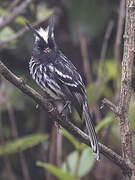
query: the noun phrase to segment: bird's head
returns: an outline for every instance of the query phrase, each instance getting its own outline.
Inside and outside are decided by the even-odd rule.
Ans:
[[[26,23],[29,29],[34,33],[35,37],[35,46],[42,52],[46,52],[46,53],[50,51],[51,50],[56,50],[56,46],[54,38],[54,28],[53,17],[52,15],[49,21],[49,24],[46,29],[44,29],[40,27],[41,28],[37,30],[33,28],[30,24]]]

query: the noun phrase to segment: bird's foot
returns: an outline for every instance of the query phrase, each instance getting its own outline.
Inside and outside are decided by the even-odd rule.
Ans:
[[[48,110],[49,108],[48,112],[51,112],[55,110],[54,106],[50,103],[48,103]]]
[[[51,99],[44,99],[44,103],[51,103],[59,101],[62,101],[62,99],[53,99],[49,98]]]
[[[68,115],[64,113],[61,114],[61,115],[64,120],[67,121],[68,119]]]
[[[71,102],[70,101],[66,101],[66,102],[62,109],[59,113],[61,115],[62,115],[64,110],[68,107],[70,112],[71,112]]]

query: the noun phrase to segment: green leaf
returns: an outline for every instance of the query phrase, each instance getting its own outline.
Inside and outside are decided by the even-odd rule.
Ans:
[[[23,16],[18,16],[15,20],[16,23],[24,25],[26,21],[26,18]]]
[[[16,34],[15,33],[13,30],[14,29],[12,29],[8,26],[4,28],[0,31],[0,41],[6,40],[4,39],[8,37]]]
[[[95,129],[96,131],[97,134],[102,128],[106,126],[114,119],[114,115],[112,113],[108,113],[108,115],[97,125]]]
[[[91,147],[88,147],[84,149],[81,153],[80,159],[78,172],[78,176],[81,177],[85,176],[92,168],[95,161],[95,159],[93,155],[93,151],[89,148]],[[74,175],[76,171],[76,168],[78,165],[79,152],[75,151],[71,153],[70,153],[67,158],[65,162],[64,161],[62,168],[64,169],[62,170],[66,170],[68,169],[72,175]]]
[[[0,14],[1,16],[4,11],[4,9],[0,7]]]
[[[74,152],[70,153],[66,159],[67,160],[63,163],[62,168],[64,170],[69,170],[69,171],[73,176],[75,173],[77,163],[78,155],[79,155],[78,151],[72,151]]]
[[[33,134],[22,138],[20,138],[11,142],[7,142],[6,144],[2,145],[0,145],[0,155],[6,154],[10,154],[18,152],[20,150],[25,150],[36,145],[40,143],[48,138],[48,135],[42,134]]]
[[[86,148],[85,144],[81,143],[71,134],[66,130],[64,129],[62,129],[62,135],[63,135],[72,143],[76,150],[80,150],[84,149],[85,146]]]
[[[115,79],[116,75],[116,67],[114,59],[107,59],[105,60],[104,69],[104,74],[108,74],[108,77],[111,79]]]
[[[76,149],[79,149],[80,144],[78,140],[66,130],[64,129],[62,129],[62,135],[63,135],[73,144]]]
[[[78,173],[79,177],[82,177],[86,175],[91,170],[93,166],[95,161],[95,156],[94,158],[93,153],[92,148],[91,150],[88,146],[87,148],[85,148],[82,152],[80,160],[79,172]]]
[[[53,10],[52,12],[52,9],[49,9],[44,6],[39,6],[41,5],[37,6],[37,19],[39,20],[43,20],[43,19],[51,14],[52,14]]]
[[[38,160],[37,165],[46,169],[54,175],[61,180],[74,180],[74,178],[71,174],[67,172],[52,165],[48,163],[44,163],[39,161]]]

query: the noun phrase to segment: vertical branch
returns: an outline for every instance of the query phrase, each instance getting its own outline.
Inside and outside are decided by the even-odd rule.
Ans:
[[[18,134],[16,124],[14,111],[9,100],[8,95],[7,97],[6,87],[6,83],[3,77],[1,77],[3,87],[4,91],[4,95],[6,100],[5,103],[6,104],[9,117],[9,119],[11,124],[11,128],[13,136],[15,139],[18,138]],[[23,172],[23,175],[25,180],[30,180],[30,177],[29,172],[27,167],[27,163],[26,162],[25,157],[22,151],[20,149],[19,154],[20,159]]]
[[[10,177],[11,180],[17,180],[17,178],[12,170],[12,168],[8,154],[4,154],[3,157],[3,159],[5,166],[4,168],[6,169],[6,173],[8,177]],[[0,126],[0,140],[1,144],[5,144],[3,136],[2,128],[2,124],[1,119],[0,117],[0,123],[1,121]]]
[[[56,165],[57,164],[56,159],[56,157],[57,153],[56,155],[57,151],[56,153],[57,149],[57,130],[55,125],[53,124],[52,128],[51,137],[50,151],[49,156],[49,163],[54,164],[52,165]],[[48,179],[51,180],[55,180],[54,174],[53,176],[49,171],[48,175]]]
[[[9,101],[9,99],[7,103],[7,108],[8,112],[11,125],[12,132],[13,136],[15,139],[18,138],[18,134],[16,125],[15,116],[13,109]],[[19,154],[19,155],[21,163],[23,174],[25,180],[30,180],[30,177],[27,165],[24,154],[20,149]]]
[[[87,46],[87,41],[86,37],[83,33],[79,32],[80,45],[82,57],[83,62],[83,66],[85,77],[87,81],[87,82],[89,85],[92,81],[92,74],[90,68],[89,60]]]
[[[117,101],[118,97],[119,88],[120,74],[120,48],[122,37],[124,23],[125,13],[125,0],[121,0],[120,3],[120,7],[118,20],[117,29],[115,42],[114,49],[114,56],[116,67],[116,73],[115,88],[115,97]]]
[[[102,71],[103,67],[106,54],[108,43],[108,41],[111,35],[112,30],[114,25],[114,21],[112,20],[111,20],[108,25],[105,33],[103,42],[100,56],[99,64],[98,73],[97,82],[97,86],[100,85],[101,78],[102,74]]]
[[[15,139],[18,138],[18,134],[16,125],[15,116],[14,112],[9,100],[8,100],[7,104],[7,108],[8,112],[11,125],[12,132],[13,136]],[[20,149],[19,154],[19,156],[22,168],[23,174],[25,180],[30,180],[30,177],[26,161],[24,154]]]
[[[57,154],[56,159],[57,157],[56,162],[57,160],[57,165],[60,169],[61,168],[62,162],[62,136],[58,131],[57,136]]]
[[[120,134],[122,149],[122,154],[123,158],[130,166],[132,170],[130,173],[124,170],[125,179],[127,180],[131,179],[135,179],[135,167],[133,163],[133,157],[132,140],[132,136],[131,129],[128,116],[129,112],[129,105],[131,98],[132,69],[134,57],[135,49],[135,0],[126,0],[126,15],[125,24],[124,41],[124,47],[122,65],[122,72],[121,85],[119,103],[117,107],[112,109],[117,117],[119,124],[120,130]],[[110,107],[111,110],[111,104],[106,102],[106,106],[108,104]],[[114,104],[112,107],[115,107]]]
[[[135,43],[135,0],[126,0],[126,20],[125,24],[124,43],[124,49],[122,65],[122,78],[121,83],[120,98],[118,108],[119,114],[118,118],[117,116],[119,122],[121,139],[122,147],[122,151],[123,157],[126,161],[131,160],[129,161],[133,162],[133,158],[132,141],[132,137],[131,130],[128,117],[129,108],[129,104],[131,96],[131,87],[132,73],[133,59],[134,59]]]

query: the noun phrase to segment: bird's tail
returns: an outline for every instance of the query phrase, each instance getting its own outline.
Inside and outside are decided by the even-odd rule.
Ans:
[[[83,105],[83,111],[84,117],[86,124],[86,125],[89,135],[91,146],[95,155],[97,160],[98,160],[100,159],[99,154],[99,148],[97,138],[94,127],[93,128],[92,120],[89,110],[87,101],[86,99]]]

